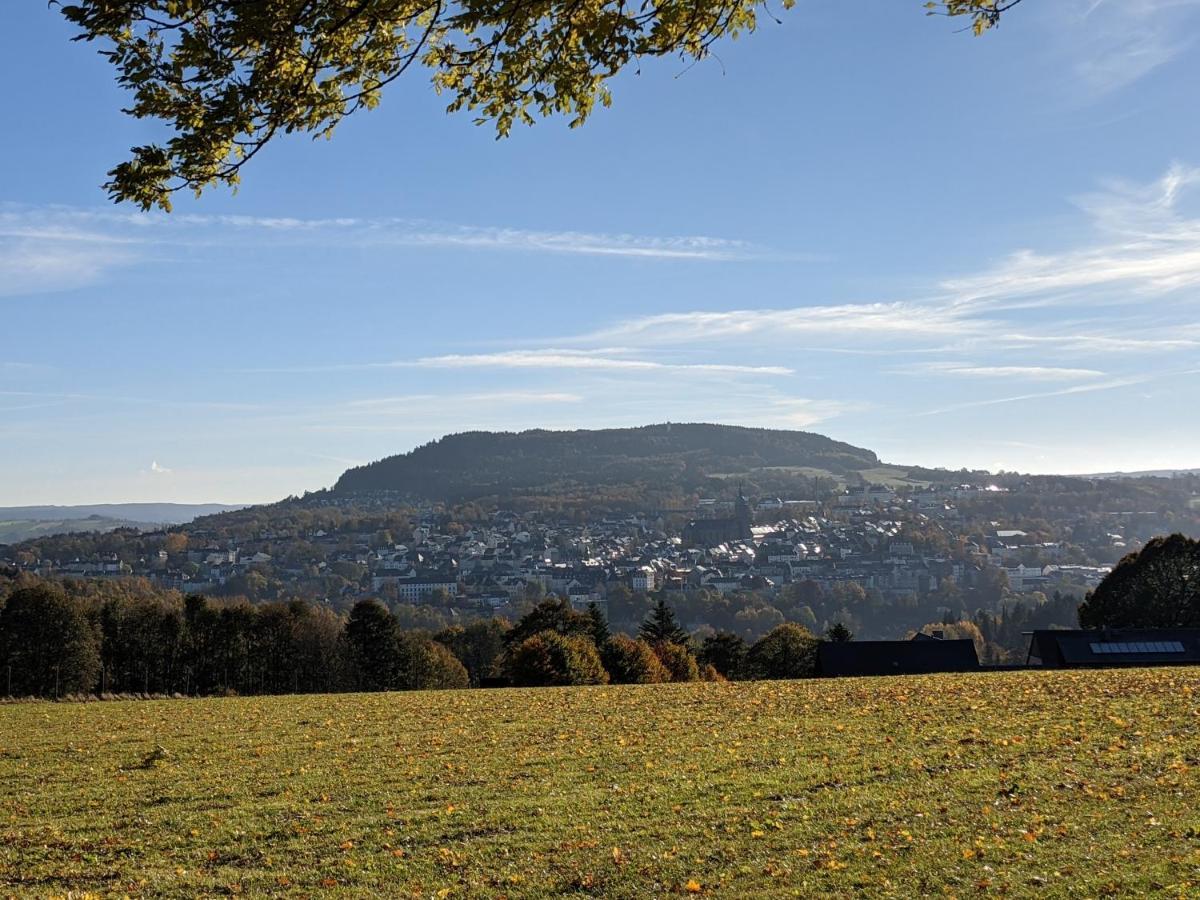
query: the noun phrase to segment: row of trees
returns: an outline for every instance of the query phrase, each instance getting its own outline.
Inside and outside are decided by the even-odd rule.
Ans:
[[[502,619],[479,620],[434,631],[413,629],[377,600],[361,601],[345,616],[305,602],[253,604],[138,590],[31,580],[13,590],[0,607],[0,688],[6,696],[61,696],[92,693],[181,694],[252,694],[454,688],[496,684],[541,685],[655,682],[764,677],[795,677],[812,674],[815,664],[815,638],[802,627],[786,624],[751,646],[735,634],[714,634],[697,643],[680,627],[671,606],[660,599],[634,637],[611,633],[604,614],[594,606],[584,613],[557,599],[543,600],[513,625]]]
[[[543,601],[505,636],[505,651],[498,659],[499,675],[517,685],[620,683],[653,683],[710,680],[808,677],[816,672],[816,640],[807,629],[792,623],[782,624],[751,645],[735,633],[712,633],[697,643],[679,624],[671,605],[660,598],[641,624],[636,637],[610,633],[606,618],[593,604],[586,613],[577,611],[564,601],[552,599]]]
[[[496,618],[432,630],[414,627],[412,608],[401,605],[394,612],[375,600],[360,601],[346,616],[302,601],[253,604],[157,591],[145,582],[48,582],[26,578],[0,601],[0,687],[7,696],[59,696],[84,693],[195,694],[318,692],[466,687],[470,685],[560,685],[805,677],[815,673],[817,642],[811,630],[794,622],[781,622],[752,644],[734,631],[710,631],[701,639],[681,628],[674,607],[661,595],[647,610],[633,636],[611,632],[607,618],[594,604],[585,613],[556,598],[540,600],[513,625]],[[1142,552],[1125,558],[1078,610],[1084,627],[1200,627],[1200,542],[1176,535],[1152,540]],[[1075,600],[1058,595],[1036,606],[1005,605],[996,613],[980,611],[973,617],[948,613],[936,627],[975,640],[984,662],[1010,661],[1030,628],[1051,626],[1073,611]],[[840,621],[826,629],[829,640],[850,640],[850,629]]]

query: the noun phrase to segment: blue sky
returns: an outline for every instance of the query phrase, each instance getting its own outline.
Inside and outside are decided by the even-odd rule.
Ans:
[[[578,130],[549,119],[499,142],[464,115],[448,115],[419,72],[387,94],[380,109],[345,122],[332,141],[283,140],[258,156],[236,195],[220,190],[179,201],[171,217],[110,205],[100,188],[106,170],[157,129],[119,114],[124,99],[105,64],[45,4],[23,0],[0,7],[0,58],[6,74],[0,200],[0,505],[154,500],[255,502],[330,485],[343,469],[464,429],[570,428],[699,420],[813,430],[874,449],[892,462],[1052,473],[1200,465],[1200,121],[1195,114],[1200,3],[1180,0],[1028,0],[996,32],[975,40],[912,2],[805,3],[690,69],[675,59],[652,62],[614,82],[615,103]]]

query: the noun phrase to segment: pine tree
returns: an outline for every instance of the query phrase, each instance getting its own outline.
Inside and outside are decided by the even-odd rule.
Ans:
[[[606,615],[594,601],[588,603],[587,614],[590,620],[590,634],[597,648],[603,648],[611,635]]]
[[[827,641],[835,643],[849,642],[853,640],[853,635],[845,625],[841,622],[837,622],[827,629],[825,636]]]
[[[669,643],[683,645],[688,643],[689,635],[679,624],[672,608],[660,597],[639,629],[639,637],[652,644],[663,643]]]

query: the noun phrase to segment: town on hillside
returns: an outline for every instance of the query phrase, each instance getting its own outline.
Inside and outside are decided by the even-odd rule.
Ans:
[[[409,506],[388,496],[298,499],[263,516],[229,513],[170,530],[47,538],[0,550],[0,566],[46,578],[143,578],[181,594],[273,600],[303,598],[343,611],[367,596],[382,599],[414,627],[441,628],[457,619],[497,616],[514,619],[544,595],[565,597],[577,608],[597,604],[617,627],[637,627],[653,594],[670,596],[686,627],[729,630],[753,640],[783,621],[797,621],[818,633],[840,622],[863,638],[901,638],[931,622],[975,621],[992,644],[992,661],[1016,660],[1027,643],[1020,627],[1074,626],[1078,601],[1104,578],[1114,562],[1162,528],[1155,512],[1121,511],[1022,528],[1012,524],[1039,520],[1013,515],[1006,521],[986,518],[998,502],[1012,504],[1018,491],[985,481],[900,489],[864,482],[816,501],[745,495],[739,487],[724,497],[699,497],[692,507],[587,517],[544,509],[458,507],[426,502]]]

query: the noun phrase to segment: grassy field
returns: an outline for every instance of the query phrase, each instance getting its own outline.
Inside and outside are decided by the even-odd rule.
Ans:
[[[891,679],[622,687],[0,706],[0,895],[113,894],[187,896],[229,894],[535,897],[559,892],[628,897],[675,895],[725,896],[1114,895],[1200,896],[1200,670],[1161,669],[1080,673],[1012,673]]]

